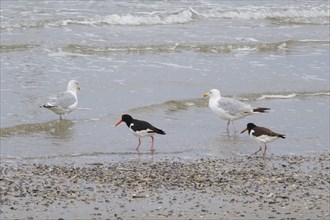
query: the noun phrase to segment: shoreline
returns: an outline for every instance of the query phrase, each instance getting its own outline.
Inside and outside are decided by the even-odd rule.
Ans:
[[[0,198],[1,204],[0,217],[4,219],[103,219],[248,219],[282,218],[311,219],[328,219],[330,215],[330,200],[329,196],[330,180],[330,155],[325,153],[308,156],[276,156],[265,159],[257,158],[248,159],[245,157],[225,158],[204,158],[183,162],[172,161],[154,162],[124,162],[87,164],[77,166],[73,165],[17,164],[1,164]]]

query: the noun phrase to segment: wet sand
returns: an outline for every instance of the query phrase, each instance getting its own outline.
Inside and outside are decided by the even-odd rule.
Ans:
[[[278,219],[284,218],[301,219],[328,219],[330,206],[329,194],[330,178],[330,154],[316,154],[307,156],[276,156],[265,159],[240,157],[230,158],[206,158],[182,162],[166,160],[159,162],[133,161],[125,162],[86,164],[78,166],[71,164],[61,166],[41,164],[17,164],[11,163],[1,164],[1,219],[175,219],[265,219],[269,218]]]

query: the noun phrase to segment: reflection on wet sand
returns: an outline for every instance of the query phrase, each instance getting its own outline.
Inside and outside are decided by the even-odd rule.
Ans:
[[[70,139],[72,136],[72,128],[74,123],[72,121],[66,120],[62,120],[60,121],[56,121],[58,122],[54,123],[54,126],[50,128],[47,132],[51,138],[62,139],[62,140],[66,139]]]
[[[72,136],[72,132],[71,131],[74,124],[72,121],[68,120],[64,120],[60,121],[59,120],[56,120],[43,123],[22,124],[9,127],[1,128],[0,129],[0,137],[8,137],[18,135],[29,135],[29,134],[45,132],[51,136],[60,139],[66,139]]]
[[[145,162],[147,159],[147,162],[149,158],[151,160],[148,162],[153,162],[154,160],[154,158],[155,150],[151,150],[149,155],[149,152],[143,153],[139,152],[141,151],[136,151],[137,157],[137,162]]]

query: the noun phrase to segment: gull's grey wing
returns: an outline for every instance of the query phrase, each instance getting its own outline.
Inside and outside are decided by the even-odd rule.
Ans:
[[[51,106],[58,107],[65,109],[72,105],[77,101],[75,96],[69,92],[65,92],[61,94],[60,94],[56,97],[50,100],[47,104]]]
[[[252,108],[248,105],[237,100],[230,98],[222,97],[218,102],[218,107],[223,109],[224,111],[233,116],[244,113],[249,113],[253,112]]]

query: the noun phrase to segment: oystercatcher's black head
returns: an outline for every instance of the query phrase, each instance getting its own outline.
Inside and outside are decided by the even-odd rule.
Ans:
[[[256,125],[252,123],[248,123],[247,126],[241,133],[245,133],[243,132],[248,131],[249,134],[250,132],[253,128],[258,127]]]
[[[123,116],[122,114],[122,119],[118,121],[115,125],[115,127],[119,125],[120,123],[125,122],[127,125],[129,127],[131,123],[132,123],[134,119],[129,115],[128,114],[124,114]]]

